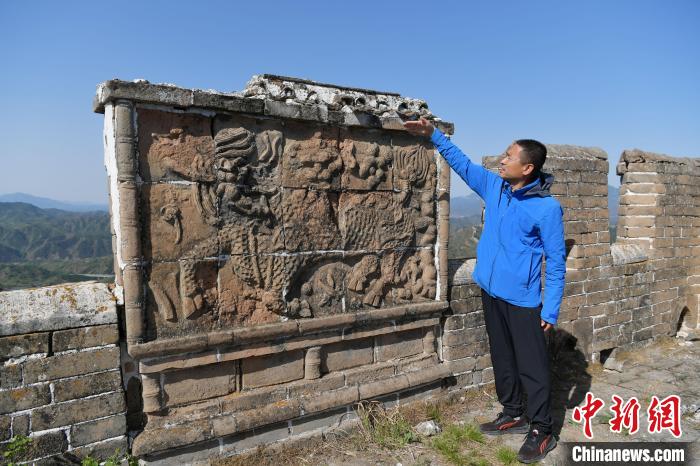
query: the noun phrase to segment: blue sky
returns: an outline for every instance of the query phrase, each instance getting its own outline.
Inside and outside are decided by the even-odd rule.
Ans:
[[[455,142],[477,162],[484,155],[500,154],[513,138],[535,138],[547,142],[601,147],[608,153],[611,166],[610,184],[619,184],[613,168],[625,147],[683,156],[700,156],[700,1],[444,1],[438,2],[386,1],[321,2],[145,1],[98,2],[0,1],[0,102],[0,193],[20,191],[56,199],[89,202],[106,202],[106,176],[102,160],[102,116],[90,111],[96,84],[114,77],[230,91],[241,90],[252,74],[273,73],[353,86],[392,91],[427,100],[434,114],[456,123]],[[466,194],[467,188],[455,180],[452,195]]]

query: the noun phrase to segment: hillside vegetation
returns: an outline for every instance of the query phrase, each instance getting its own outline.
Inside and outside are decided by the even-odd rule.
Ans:
[[[0,201],[0,289],[4,290],[99,278],[103,275],[112,275],[112,254],[108,212],[70,212],[54,209],[42,209],[30,204],[15,202],[5,203]]]

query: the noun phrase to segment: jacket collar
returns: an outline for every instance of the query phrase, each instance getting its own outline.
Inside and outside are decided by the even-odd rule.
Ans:
[[[550,189],[554,181],[554,175],[541,172],[539,177],[525,186],[514,191],[511,191],[511,186],[508,182],[504,182],[504,191],[510,196],[519,198],[528,197],[547,197],[551,196]]]

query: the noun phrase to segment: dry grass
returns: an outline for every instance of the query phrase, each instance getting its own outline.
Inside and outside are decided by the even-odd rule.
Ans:
[[[235,456],[214,461],[216,466],[244,466],[303,465],[352,464],[383,464],[446,465],[480,466],[502,464],[509,465],[509,456],[496,441],[483,435],[474,424],[465,424],[464,420],[470,413],[482,411],[494,404],[495,396],[493,385],[481,389],[464,392],[451,398],[411,403],[397,408],[387,409],[377,402],[362,402],[355,407],[359,420],[356,426],[347,430],[334,430],[326,433],[324,438],[314,438],[274,444]],[[433,420],[444,430],[441,434],[428,438],[422,438],[414,432],[413,426],[425,420]]]

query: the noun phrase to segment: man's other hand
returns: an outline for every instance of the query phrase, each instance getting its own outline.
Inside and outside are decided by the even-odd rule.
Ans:
[[[435,128],[429,121],[422,117],[417,121],[407,121],[403,123],[404,126],[407,131],[418,136],[431,137]]]
[[[549,331],[553,326],[553,325],[541,319],[541,326],[545,332]]]

